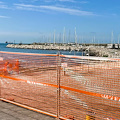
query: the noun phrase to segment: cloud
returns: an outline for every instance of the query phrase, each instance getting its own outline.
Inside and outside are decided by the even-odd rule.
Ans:
[[[6,5],[0,4],[0,9],[8,9],[8,7]]]
[[[77,2],[74,0],[59,0],[57,1],[64,2]]]
[[[26,3],[29,2],[36,2],[41,0],[19,0],[19,2],[25,3],[26,1]]]
[[[44,2],[52,2],[50,3],[57,2],[68,2],[77,3],[78,1],[74,0],[43,0],[45,1],[41,0],[20,0],[20,2],[39,2],[37,1],[41,2],[39,1]],[[81,3],[87,3],[87,1],[80,1],[78,2]]]
[[[37,2],[44,3],[57,3],[55,2],[60,3],[73,3],[84,4],[88,3],[88,1],[82,0],[76,1],[78,0],[19,0],[19,2],[24,3],[33,3]]]
[[[44,2],[77,2],[74,0],[44,0]]]
[[[0,18],[10,18],[6,16],[1,16],[0,14]]]
[[[7,5],[3,2],[0,1],[0,9],[9,9]]]
[[[84,0],[83,1],[71,0],[44,0],[44,2],[66,2],[77,3],[84,4],[88,3],[88,1],[84,1]],[[34,1],[39,1],[37,0],[31,0]]]
[[[62,2],[66,2],[79,3],[84,4],[88,3],[88,1],[84,1],[84,0],[83,1],[71,0],[54,0],[57,1]]]
[[[88,1],[81,1],[78,3],[84,4],[88,3]]]
[[[95,15],[91,12],[85,11],[83,11],[76,9],[67,8],[63,7],[49,6],[40,6],[41,8],[55,11],[66,13],[73,15]]]
[[[31,5],[19,4],[14,4],[15,8],[15,9],[24,10],[32,11],[43,12],[48,12],[46,11],[45,10],[40,8],[40,6]]]
[[[52,6],[43,5],[39,6],[33,5],[19,4],[14,4],[17,10],[18,9],[24,10],[39,11],[45,11],[43,12],[47,11],[45,12],[50,11],[54,11],[64,13],[71,15],[86,16],[91,16],[96,15],[92,12],[79,10],[79,9],[68,8],[64,7]]]

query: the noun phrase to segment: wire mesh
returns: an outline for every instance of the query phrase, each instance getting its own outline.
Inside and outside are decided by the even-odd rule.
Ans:
[[[1,91],[1,97],[6,99],[10,100],[35,108],[51,113],[56,115],[57,111],[57,86],[56,88],[57,82],[57,60],[56,55],[45,55],[31,54],[7,53],[1,52],[0,55],[1,56],[3,57],[3,60],[1,64],[3,64],[3,69],[1,73],[1,82],[2,86]],[[19,60],[18,67],[19,68],[14,69],[16,64]],[[9,65],[12,64],[11,68],[10,69]],[[6,68],[6,73],[4,70],[5,66]]]
[[[53,114],[59,119],[64,118],[74,120],[120,120],[120,63],[120,59],[116,59],[91,57],[78,56],[56,55],[41,54],[19,53],[4,52],[0,51],[0,66],[1,88],[1,97],[19,103]]]
[[[76,120],[106,120],[119,120],[120,118],[120,67],[120,61],[118,60],[102,58],[97,58],[87,57],[61,56],[61,64],[63,64],[63,68],[61,74],[61,100],[60,106],[61,110],[61,116],[66,116],[66,118],[71,118],[71,117]]]

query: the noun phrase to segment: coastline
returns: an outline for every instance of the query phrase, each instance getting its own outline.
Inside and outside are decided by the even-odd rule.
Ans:
[[[12,48],[27,49],[32,49],[47,50],[57,50],[72,51],[79,51],[82,52],[83,50],[86,56],[90,56],[105,57],[111,57],[109,58],[114,57],[119,58],[120,56],[120,50],[118,49],[111,49],[106,47],[108,46],[105,46],[101,45],[103,46],[98,45],[100,46],[94,45],[95,46],[91,45],[86,45],[74,44],[70,45],[72,44],[9,44],[5,47]]]

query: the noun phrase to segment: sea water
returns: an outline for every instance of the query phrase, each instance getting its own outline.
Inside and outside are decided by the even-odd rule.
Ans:
[[[13,48],[9,48],[5,47],[8,45],[5,43],[0,43],[0,51],[14,52],[28,53],[33,53],[46,54],[58,54],[59,51],[61,53],[59,54],[68,55],[76,55],[81,56],[82,54],[82,52],[76,51],[66,51],[52,50],[44,50],[30,49],[25,49]]]

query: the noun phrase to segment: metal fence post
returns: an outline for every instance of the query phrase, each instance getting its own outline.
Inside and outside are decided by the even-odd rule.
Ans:
[[[58,53],[57,60],[57,120],[60,120],[60,86],[61,72],[61,62],[60,53]]]
[[[0,76],[0,98],[2,98],[1,92],[2,86],[1,80],[2,78]]]

